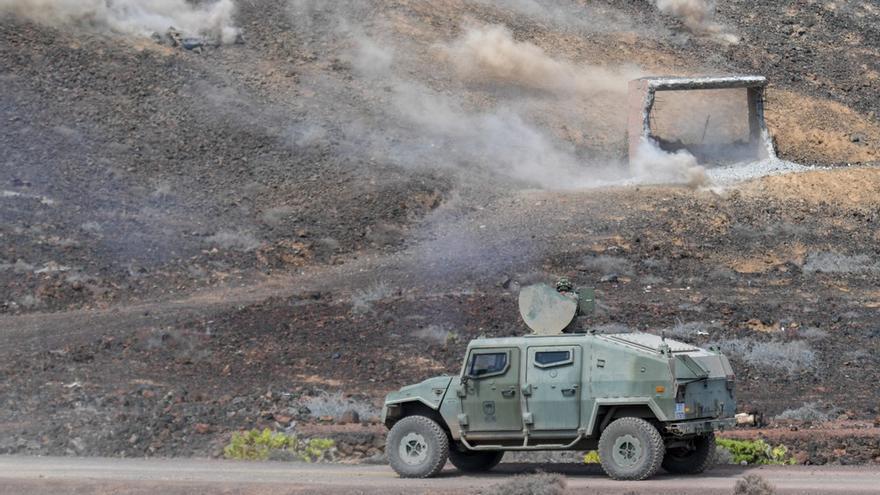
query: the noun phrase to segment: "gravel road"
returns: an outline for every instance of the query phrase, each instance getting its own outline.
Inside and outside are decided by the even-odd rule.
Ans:
[[[81,494],[145,494],[149,493],[178,494],[190,493],[209,494],[274,494],[329,493],[339,494],[406,493],[479,493],[492,486],[507,481],[511,475],[540,469],[564,474],[568,481],[568,493],[636,494],[731,494],[736,481],[748,473],[759,474],[776,486],[780,494],[875,494],[880,483],[880,469],[834,466],[804,467],[717,468],[702,476],[688,477],[661,475],[644,482],[616,482],[605,477],[597,467],[572,465],[539,465],[503,464],[489,475],[465,476],[448,467],[439,478],[427,480],[401,480],[386,466],[358,466],[244,462],[180,459],[158,460],[39,457],[0,457],[0,494],[20,495],[72,493]]]

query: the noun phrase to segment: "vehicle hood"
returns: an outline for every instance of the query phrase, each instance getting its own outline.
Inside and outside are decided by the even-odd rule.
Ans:
[[[415,400],[422,402],[434,409],[437,409],[441,403],[452,378],[451,376],[432,377],[420,383],[405,386],[398,390],[388,394],[385,399],[385,405],[388,405]]]

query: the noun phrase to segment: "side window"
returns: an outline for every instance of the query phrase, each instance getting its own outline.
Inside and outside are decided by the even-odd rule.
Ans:
[[[535,353],[534,361],[535,367],[544,368],[564,365],[573,363],[572,354],[570,350],[555,350],[553,351],[539,351]]]
[[[486,353],[474,354],[471,359],[468,369],[468,375],[472,377],[482,377],[502,374],[506,371],[508,363],[508,354],[505,352],[498,352],[496,353]]]

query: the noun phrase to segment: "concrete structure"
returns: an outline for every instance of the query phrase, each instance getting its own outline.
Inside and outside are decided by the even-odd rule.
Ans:
[[[629,83],[628,119],[628,146],[630,163],[634,160],[638,152],[640,142],[644,139],[654,139],[651,129],[650,118],[655,101],[656,91],[714,90],[721,89],[746,89],[748,97],[749,133],[750,144],[758,151],[757,159],[776,158],[775,150],[764,117],[764,90],[768,83],[764,76],[730,76],[728,77],[694,77],[690,78],[668,77],[646,77],[634,80]]]

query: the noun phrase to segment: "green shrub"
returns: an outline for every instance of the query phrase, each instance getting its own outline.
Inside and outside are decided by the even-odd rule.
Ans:
[[[307,462],[314,462],[325,458],[327,452],[335,446],[335,442],[331,439],[321,438],[312,438],[300,446],[298,453],[301,459]]]
[[[227,459],[250,460],[266,460],[274,453],[281,452],[290,454],[293,458],[308,462],[314,462],[325,459],[336,443],[331,439],[317,438],[301,441],[297,437],[278,432],[274,432],[267,428],[261,431],[256,429],[243,432],[234,432],[229,444],[224,448],[224,455]]]
[[[296,442],[296,438],[281,433],[273,432],[267,428],[262,431],[254,430],[233,433],[230,443],[224,449],[224,456],[229,459],[252,460],[263,460],[267,459],[273,450],[283,450],[295,446]]]
[[[725,449],[731,453],[734,463],[739,464],[743,463],[760,465],[769,464],[783,465],[786,464],[796,464],[795,460],[789,456],[788,449],[784,445],[772,446],[761,439],[752,441],[718,438],[716,441],[718,446]]]

